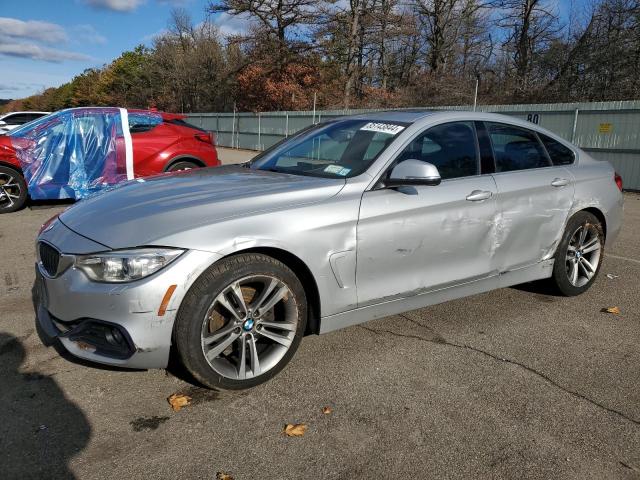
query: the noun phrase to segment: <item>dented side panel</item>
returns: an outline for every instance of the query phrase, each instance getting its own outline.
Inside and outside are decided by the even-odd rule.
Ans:
[[[368,191],[363,196],[358,227],[357,281],[359,307],[400,297],[411,297],[433,289],[484,278],[496,275],[495,252],[496,223],[496,186],[490,174],[444,181],[438,186],[422,186]],[[474,201],[465,200],[474,190],[489,191],[493,194],[488,200]]]
[[[496,248],[496,265],[501,273],[528,266],[552,257],[561,238],[568,217],[574,201],[574,193],[575,189],[573,176],[565,167],[553,167],[498,173],[494,175],[498,191],[497,199],[496,232],[495,244]],[[566,180],[567,184],[563,186],[552,186],[555,180]]]
[[[585,209],[594,209],[602,213],[605,219],[606,237],[605,247],[609,248],[616,239],[622,225],[623,201],[623,195],[618,189],[614,181],[614,168],[607,162],[595,160],[584,152],[579,151],[579,161],[568,169],[575,179],[575,197],[571,208],[570,215]]]

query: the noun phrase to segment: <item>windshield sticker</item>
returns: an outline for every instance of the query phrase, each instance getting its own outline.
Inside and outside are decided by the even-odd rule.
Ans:
[[[328,165],[324,170],[324,172],[329,173],[340,175],[340,173],[343,169],[343,167],[339,165]]]
[[[333,174],[341,176],[345,176],[352,170],[349,168],[345,168],[339,165],[330,165],[326,167],[325,166],[324,172]]]
[[[370,122],[360,128],[360,130],[377,132],[390,134],[391,135],[395,135],[402,131],[406,127],[399,125],[391,124],[374,122]]]

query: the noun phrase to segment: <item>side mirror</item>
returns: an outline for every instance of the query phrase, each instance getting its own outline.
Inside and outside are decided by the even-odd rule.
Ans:
[[[8,125],[7,124],[5,121],[1,120],[0,121],[0,127]]]
[[[411,186],[435,186],[441,184],[441,178],[437,167],[433,164],[413,159],[409,159],[401,162],[393,168],[388,179],[383,183],[388,187]]]

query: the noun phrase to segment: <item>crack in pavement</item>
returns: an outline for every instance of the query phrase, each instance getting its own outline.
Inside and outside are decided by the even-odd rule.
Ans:
[[[560,384],[545,374],[518,361],[496,355],[492,353],[467,344],[460,344],[449,341],[439,333],[430,327],[419,322],[403,314],[399,314],[400,317],[430,332],[434,338],[428,338],[418,335],[397,333],[391,330],[383,329],[375,329],[362,325],[358,325],[358,327],[377,335],[385,333],[398,337],[415,339],[426,342],[444,345],[460,349],[473,351],[481,354],[494,360],[499,361],[517,366],[531,373],[547,382],[549,384],[577,398],[585,401],[609,413],[614,414],[636,425],[640,426],[640,420],[631,417],[622,412],[606,406],[590,398],[579,392],[570,389]]]

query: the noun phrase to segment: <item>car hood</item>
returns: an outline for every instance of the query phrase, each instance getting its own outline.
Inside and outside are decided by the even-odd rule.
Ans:
[[[67,227],[88,238],[114,249],[158,244],[159,239],[231,218],[318,202],[336,195],[346,183],[343,179],[332,179],[293,175],[249,169],[239,166],[220,167],[197,169],[130,181],[81,201],[63,213],[59,218]]]

